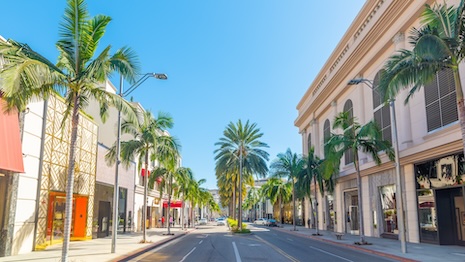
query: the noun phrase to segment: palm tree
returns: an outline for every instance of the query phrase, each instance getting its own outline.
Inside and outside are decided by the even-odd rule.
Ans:
[[[320,167],[323,161],[319,157],[315,155],[313,145],[309,150],[308,154],[304,158],[305,165],[304,170],[301,174],[298,179],[298,188],[301,188],[307,196],[311,199],[311,184],[313,181],[314,187],[314,195],[316,210],[315,218],[315,222],[316,226],[315,225],[316,233],[313,235],[320,235],[318,225],[318,220],[319,216],[318,211],[317,188],[317,184],[319,185],[319,189],[322,196],[324,195],[325,190],[324,185],[326,180],[323,177]]]
[[[124,134],[131,134],[134,140],[124,141],[121,142],[121,160],[124,165],[128,166],[130,162],[137,156],[140,169],[143,162],[145,171],[149,170],[149,162],[157,160],[160,161],[174,160],[178,158],[179,148],[178,142],[172,137],[167,134],[166,129],[173,127],[173,119],[167,114],[160,112],[155,120],[150,111],[143,112],[142,121],[136,121],[129,119],[124,121],[121,126],[121,132]],[[144,193],[143,216],[143,238],[142,242],[146,243],[146,228],[145,223],[147,215],[146,213],[147,207],[147,175],[144,173],[143,180]],[[106,156],[106,160],[110,163],[114,162],[116,158],[116,143],[109,151]]]
[[[293,212],[293,230],[296,231],[296,208],[295,204],[296,192],[296,180],[303,171],[305,162],[302,157],[302,156],[294,153],[288,148],[285,153],[279,153],[276,159],[271,163],[270,167],[272,170],[272,176],[281,178],[286,177],[288,181],[292,181],[292,190]]]
[[[361,194],[362,190],[361,185],[359,154],[359,150],[369,154],[378,166],[382,163],[378,153],[384,150],[392,161],[395,157],[390,142],[382,139],[382,135],[377,122],[371,121],[362,126],[358,123],[354,117],[349,117],[348,112],[342,112],[336,116],[333,125],[333,130],[340,129],[344,132],[341,134],[332,134],[325,145],[325,151],[327,155],[326,160],[328,162],[325,166],[325,177],[328,177],[338,172],[334,171],[340,166],[340,161],[346,151],[352,151],[354,156],[354,165],[357,177],[359,216],[360,244],[366,244],[364,233],[363,218],[363,207]]]
[[[268,159],[269,154],[261,148],[266,148],[269,146],[259,140],[263,135],[255,123],[251,125],[248,120],[243,126],[241,119],[235,124],[230,122],[223,133],[224,137],[220,138],[219,142],[215,143],[215,146],[220,146],[215,151],[216,168],[220,170],[233,172],[239,170],[238,188],[239,188],[238,196],[239,200],[238,229],[242,231],[242,188],[243,174],[248,175],[257,174],[255,175],[263,177],[267,174],[268,168],[266,162]]]
[[[427,5],[421,16],[422,27],[420,29],[412,28],[411,33],[410,40],[413,50],[402,49],[397,53],[391,56],[384,66],[379,87],[381,93],[385,94],[386,99],[393,99],[399,91],[410,87],[409,93],[405,101],[406,104],[416,91],[420,90],[422,86],[431,82],[439,71],[446,69],[452,70],[455,84],[456,99],[458,112],[462,135],[463,149],[465,153],[465,109],[464,98],[459,71],[459,65],[465,56],[465,45],[463,39],[465,35],[465,28],[463,25],[465,22],[464,1],[462,0],[458,7],[449,7],[445,0],[443,4]]]
[[[262,197],[261,196],[258,188],[257,188],[253,186],[251,187],[250,187],[247,193],[246,199],[244,200],[243,209],[247,210],[251,210],[253,208],[260,202]],[[256,211],[255,213],[255,218],[260,218],[256,216]],[[253,219],[254,218],[250,219],[253,220]]]
[[[110,46],[105,47],[100,53],[96,54],[100,42],[111,19],[106,15],[89,16],[84,0],[68,0],[60,30],[61,39],[55,44],[60,54],[56,65],[51,62],[36,52],[26,44],[22,44],[13,40],[5,42],[0,42],[0,53],[8,62],[0,73],[0,77],[3,81],[0,90],[8,104],[9,109],[16,108],[23,110],[31,100],[46,99],[53,94],[59,93],[64,94],[67,106],[64,119],[71,118],[71,135],[68,165],[66,195],[66,218],[72,218],[72,206],[75,160],[76,143],[79,121],[79,111],[86,108],[89,104],[89,100],[94,99],[100,103],[102,120],[107,118],[109,106],[115,106],[130,118],[134,118],[133,108],[118,95],[107,92],[99,87],[111,74],[116,71],[133,83],[138,71],[135,54],[127,47],[117,50],[112,56]],[[71,219],[65,219],[63,238],[62,261],[68,261],[68,257],[71,223]]]
[[[180,187],[172,183],[184,182],[181,180],[192,178],[192,172],[189,168],[181,167],[179,166],[179,162],[177,158],[173,158],[169,157],[160,161],[161,165],[154,168],[153,171],[153,175],[149,179],[148,184],[149,188],[154,189],[154,184],[158,178],[162,178],[169,183],[165,184],[167,186],[168,202],[168,213],[167,217],[168,225],[168,235],[171,235],[170,227],[171,227],[170,222],[169,224],[171,213],[170,215],[171,207],[171,198],[172,194],[179,195],[180,191]],[[188,187],[189,180],[186,184],[182,186]],[[172,192],[176,188],[178,192]],[[160,195],[162,192],[160,189]]]
[[[192,183],[193,185],[192,181],[194,180],[194,176],[192,170],[189,168],[184,168],[179,172],[175,172],[175,178],[178,189],[175,195],[175,196],[179,198],[180,197],[182,201],[181,212],[181,226],[184,231],[185,218],[184,215],[185,206],[185,202],[191,190],[193,190]],[[150,180],[149,182],[149,187],[150,185]]]
[[[291,197],[292,191],[292,184],[281,179],[276,177],[271,177],[261,188],[263,196],[269,198],[273,208],[277,200],[280,211],[280,221],[282,225],[284,223],[283,208],[283,204],[288,201]],[[274,214],[274,209],[273,212]]]

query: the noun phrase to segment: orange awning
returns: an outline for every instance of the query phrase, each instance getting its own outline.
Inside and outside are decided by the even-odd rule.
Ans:
[[[8,114],[4,112],[5,101],[0,99],[0,169],[1,169],[18,173],[24,173],[24,169],[20,136],[19,123],[18,118],[18,114],[16,110],[14,110]]]

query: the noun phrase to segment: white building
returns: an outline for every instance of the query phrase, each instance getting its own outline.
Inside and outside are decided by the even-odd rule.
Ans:
[[[463,180],[464,171],[463,167],[464,161],[460,127],[458,121],[453,77],[447,70],[438,74],[436,80],[416,93],[407,105],[403,103],[408,91],[400,92],[395,103],[403,190],[402,194],[405,217],[406,235],[407,242],[425,242],[441,244],[465,245],[465,224],[463,220],[465,212]],[[375,118],[380,124],[385,138],[391,139],[391,126],[389,108],[381,104],[378,95],[364,84],[348,85],[349,80],[360,77],[372,80],[375,88],[379,80],[379,73],[387,58],[402,48],[411,48],[408,37],[412,27],[419,27],[419,15],[424,9],[424,5],[433,1],[420,0],[416,1],[375,0],[367,1],[298,104],[298,116],[295,122],[302,137],[302,150],[305,155],[308,151],[309,146],[314,146],[317,155],[324,159],[323,142],[332,131],[333,118],[342,111],[350,112],[362,125]],[[363,225],[358,224],[359,205],[357,195],[356,173],[348,155],[343,158],[337,183],[334,193],[325,195],[324,200],[319,193],[319,229],[328,229],[329,208],[335,216],[335,231],[357,234],[360,226],[364,226],[365,236],[398,238],[398,220],[396,210],[396,197],[399,193],[395,186],[396,180],[394,164],[382,153],[382,164],[378,167],[367,154],[360,152],[363,208]],[[463,84],[465,73],[463,64],[460,69]],[[444,1],[451,5],[459,1]]]

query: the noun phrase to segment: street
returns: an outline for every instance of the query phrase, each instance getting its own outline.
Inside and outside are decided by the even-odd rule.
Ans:
[[[241,235],[231,235],[228,230],[227,226],[217,226],[212,223],[205,226],[198,226],[198,229],[187,235],[181,238],[149,251],[131,260],[144,262],[153,261],[177,261],[181,262],[216,261],[233,261],[237,262],[256,261],[343,261],[347,262],[354,261],[394,261],[368,254],[318,241],[263,226],[259,226],[247,225],[253,234]]]

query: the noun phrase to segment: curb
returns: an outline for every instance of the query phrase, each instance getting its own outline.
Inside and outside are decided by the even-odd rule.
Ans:
[[[282,228],[278,228],[279,231],[284,231],[294,235],[310,238],[317,241],[329,243],[331,244],[345,247],[372,254],[388,258],[397,260],[403,262],[417,262],[419,261],[394,255],[378,251],[363,248],[363,247],[348,244],[344,243],[340,243],[335,241],[330,240],[321,238],[314,236],[296,233],[295,231],[287,231],[286,229]]]
[[[143,254],[144,253],[156,248],[162,245],[167,243],[184,236],[196,229],[193,229],[188,231],[184,232],[154,243],[131,252],[120,256],[110,261],[117,262],[125,262],[137,257]]]

